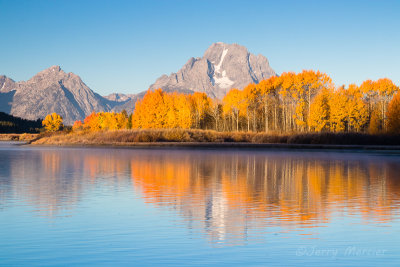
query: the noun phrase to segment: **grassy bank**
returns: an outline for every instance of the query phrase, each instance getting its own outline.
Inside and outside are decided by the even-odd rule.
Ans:
[[[0,134],[0,141],[22,141],[31,142],[31,141],[36,139],[39,135],[40,134],[36,134],[25,133],[21,134]]]
[[[244,132],[219,132],[207,130],[160,129],[154,130],[124,130],[110,131],[67,133],[63,132],[51,134],[43,134],[31,142],[33,145],[131,145],[143,143],[159,143],[170,142],[193,143],[238,143],[261,144],[293,144],[316,145],[353,145],[394,146],[400,146],[400,135],[374,135],[355,133],[311,133],[301,134],[297,133],[289,134],[275,134]]]

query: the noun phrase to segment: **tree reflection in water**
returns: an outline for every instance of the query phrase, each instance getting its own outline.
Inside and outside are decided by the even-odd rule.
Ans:
[[[363,222],[385,223],[391,221],[394,213],[398,212],[400,196],[400,160],[398,156],[358,153],[315,152],[212,150],[179,150],[78,149],[33,149],[19,152],[19,156],[3,156],[3,161],[10,168],[3,168],[0,181],[0,200],[5,206],[11,192],[22,196],[36,207],[41,214],[50,216],[57,213],[59,209],[71,209],[78,203],[83,192],[100,183],[108,188],[132,187],[132,194],[138,194],[146,202],[157,206],[174,208],[191,227],[195,227],[206,233],[213,241],[225,241],[229,239],[243,239],[251,229],[279,226],[294,230],[304,227],[320,227],[329,222],[337,213],[358,214],[363,218]]]

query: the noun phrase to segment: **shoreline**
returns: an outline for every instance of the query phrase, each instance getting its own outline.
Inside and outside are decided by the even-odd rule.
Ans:
[[[92,132],[87,131],[71,132],[63,132],[32,134],[6,134],[0,135],[0,140],[7,141],[24,141],[18,145],[58,147],[115,147],[138,148],[157,148],[220,149],[252,149],[256,150],[275,149],[306,150],[330,150],[387,151],[400,152],[400,135],[387,135],[383,134],[377,135],[354,133],[293,133],[289,134],[244,132],[218,132],[210,130],[170,129],[150,129],[146,130],[137,129],[133,130],[100,131]]]
[[[362,145],[320,144],[296,144],[274,143],[257,143],[235,142],[120,142],[122,143],[84,144],[71,143],[59,144],[35,144],[25,143],[19,145],[37,147],[75,147],[79,148],[90,147],[98,147],[105,148],[103,147],[122,148],[144,148],[142,149],[151,148],[183,148],[224,149],[236,149],[240,148],[249,149],[273,149],[308,150],[338,150],[345,151],[343,150],[357,151],[387,151],[398,152],[400,155],[400,146],[367,145]]]

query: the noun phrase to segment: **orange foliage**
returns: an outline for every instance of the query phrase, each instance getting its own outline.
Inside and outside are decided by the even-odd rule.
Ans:
[[[85,118],[83,123],[80,121],[76,121],[73,126],[72,129],[75,131],[82,129],[90,131],[111,130],[128,129],[128,117],[126,112],[117,113],[111,112],[102,112],[96,113],[94,112]]]
[[[132,117],[132,128],[182,128],[186,129],[191,127],[193,122],[194,110],[198,116],[196,118],[199,122],[203,117],[208,106],[207,101],[212,102],[205,94],[198,93],[193,96],[176,93],[165,93],[160,89],[153,91],[148,91],[142,100],[140,100],[136,103],[135,110]]]
[[[388,123],[388,130],[389,132],[399,134],[400,132],[400,92],[398,92],[393,98],[389,104],[387,113]]]
[[[83,125],[82,121],[78,120],[79,121],[75,121],[72,127],[73,130],[76,131],[82,129]]]
[[[329,100],[331,96],[331,92],[327,89],[324,89],[316,96],[313,102],[310,107],[310,114],[308,118],[308,123],[312,130],[319,132],[321,131],[325,131],[329,129],[330,121],[329,122],[330,116],[330,109]]]
[[[367,80],[359,86],[352,84],[335,88],[329,76],[319,71],[305,70],[299,73],[287,72],[261,81],[257,84],[251,83],[242,90],[234,88],[228,91],[222,100],[212,99],[204,93],[196,92],[192,94],[174,93],[165,92],[160,89],[147,92],[142,99],[137,101],[134,112],[129,117],[125,110],[120,113],[106,112],[92,113],[82,122],[75,122],[73,130],[83,129],[91,131],[127,129],[152,129],[170,128],[193,129],[214,129],[218,131],[250,131],[257,132],[261,131],[288,132],[320,131],[343,132],[365,132],[376,133],[388,130],[393,131],[395,127],[396,102],[391,102],[392,109],[388,112],[388,106],[393,96],[400,89],[392,81],[386,78],[375,81]]]
[[[43,121],[42,120],[42,125],[45,127],[46,131],[50,132],[54,132],[59,130],[62,129],[63,125],[63,119],[60,115],[56,113],[52,113],[52,114],[47,115]]]

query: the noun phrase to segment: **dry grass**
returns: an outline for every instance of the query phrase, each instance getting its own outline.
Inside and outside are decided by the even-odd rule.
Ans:
[[[306,133],[302,134],[296,133],[289,134],[269,133],[237,132],[220,132],[208,130],[161,129],[150,129],[148,130],[124,130],[110,131],[66,133],[62,132],[50,134],[41,134],[37,139],[32,141],[32,144],[71,145],[126,145],[138,143],[177,142],[192,142],[196,143],[200,142],[217,143],[235,142],[250,143],[295,144],[313,144],[336,145],[400,145],[400,135],[374,135],[354,133]]]
[[[22,133],[24,134],[0,134],[0,141],[25,141],[29,142],[37,138],[38,136],[38,134]]]

